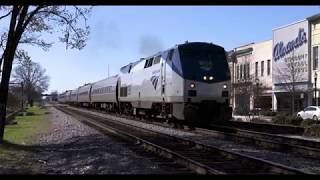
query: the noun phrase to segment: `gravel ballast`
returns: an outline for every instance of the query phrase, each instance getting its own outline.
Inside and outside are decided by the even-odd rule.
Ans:
[[[159,167],[158,165],[147,158],[137,154],[129,148],[127,146],[124,142],[117,141],[112,138],[102,134],[89,126],[85,125],[73,118],[52,107],[48,107],[49,114],[47,120],[52,123],[51,131],[44,134],[38,134],[38,140],[32,149],[32,153],[28,153],[25,158],[29,161],[35,161],[34,166],[37,166],[38,171],[34,173],[47,174],[166,174],[167,172]]]
[[[225,140],[218,139],[215,137],[208,135],[204,135],[192,132],[188,132],[147,123],[137,121],[129,120],[125,118],[120,117],[116,117],[112,115],[96,112],[81,109],[81,110],[110,119],[118,121],[140,127],[158,132],[183,138],[207,145],[227,150],[233,152],[240,153],[259,158],[269,161],[296,168],[302,170],[307,173],[313,173],[320,174],[320,160],[316,159],[306,158],[286,153],[272,151],[257,147],[240,144],[236,142]],[[78,110],[77,108],[68,107],[72,109]]]

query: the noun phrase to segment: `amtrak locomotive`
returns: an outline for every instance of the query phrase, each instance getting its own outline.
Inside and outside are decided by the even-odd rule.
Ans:
[[[97,82],[88,84],[71,91],[67,91],[59,96],[59,101],[65,103],[76,104],[83,106],[103,109],[114,112],[151,117],[156,117],[174,120],[182,120],[195,123],[209,123],[213,121],[226,120],[230,119],[232,114],[229,102],[230,73],[224,48],[210,43],[194,42],[177,45],[169,50],[160,52],[149,57],[140,59],[125,66],[120,69],[121,73]]]

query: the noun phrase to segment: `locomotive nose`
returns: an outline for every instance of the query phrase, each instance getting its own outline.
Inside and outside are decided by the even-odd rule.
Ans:
[[[186,86],[185,87],[186,101],[191,102],[199,102],[207,100],[215,100],[219,102],[225,102],[225,98],[228,98],[229,94],[228,90],[229,84],[226,82],[208,83],[196,81],[186,80],[185,84]]]

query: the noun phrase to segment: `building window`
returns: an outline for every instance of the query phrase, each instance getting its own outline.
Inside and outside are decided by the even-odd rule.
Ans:
[[[243,78],[246,79],[247,75],[247,68],[246,64],[243,64]]]
[[[247,66],[247,78],[250,79],[250,63],[248,63]]]
[[[249,79],[249,64],[244,64],[244,79]]]
[[[255,76],[258,77],[258,62],[256,62],[255,65]]]
[[[271,60],[267,60],[267,75],[270,75],[270,69],[271,71],[270,66]]]
[[[240,79],[242,79],[242,75],[243,67],[241,63],[240,68]]]
[[[261,76],[264,76],[264,61],[261,61]]]
[[[239,65],[237,65],[237,68],[236,79],[239,79]]]
[[[316,47],[313,47],[313,70],[319,69],[318,68],[318,46],[314,46]]]

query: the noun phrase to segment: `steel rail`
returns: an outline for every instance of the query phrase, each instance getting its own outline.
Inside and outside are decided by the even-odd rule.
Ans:
[[[289,137],[283,135],[271,134],[267,133],[241,129],[233,127],[223,126],[215,126],[219,128],[213,128],[208,129],[204,128],[196,128],[197,132],[203,133],[224,139],[233,140],[233,141],[249,143],[260,146],[267,149],[270,149],[282,152],[286,152],[307,157],[315,158],[320,159],[320,142],[312,141],[308,140]]]
[[[214,152],[226,157],[233,157],[230,159],[238,159],[238,163],[242,165],[250,164],[255,166],[257,171],[259,166],[265,171],[260,173],[272,173],[295,174],[302,174],[306,173],[301,170],[286,166],[273,162],[242,154],[225,150],[215,147],[210,146],[197,142],[192,141],[188,139],[173,136],[165,134],[161,134],[161,136],[165,136],[185,144],[191,145],[194,147],[200,148],[209,152]],[[140,142],[148,149],[158,153],[168,158],[176,158],[176,161],[184,165],[198,173],[203,174],[209,173],[210,174],[223,174],[226,172],[212,168],[204,163],[200,163],[176,151],[172,149],[166,148],[155,143],[150,142],[146,140],[136,136],[134,136],[130,133],[126,131],[121,131],[116,128],[111,129],[121,134],[135,139]],[[75,114],[84,116],[102,121],[115,121],[117,120],[108,119],[100,115],[93,114],[89,112],[85,112],[82,110],[76,110],[73,108],[73,114]],[[130,126],[130,128],[134,128],[140,131],[148,131],[150,134],[150,131],[136,126],[130,125],[117,121],[116,124],[121,124],[125,126]],[[64,112],[68,111],[72,111],[71,109],[66,110],[66,108],[57,108]],[[152,131],[152,132],[157,134],[157,136],[160,136],[160,133]],[[192,153],[193,155],[200,152],[198,151]]]

